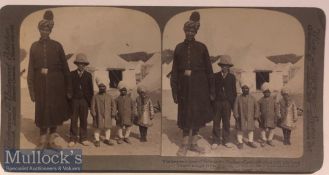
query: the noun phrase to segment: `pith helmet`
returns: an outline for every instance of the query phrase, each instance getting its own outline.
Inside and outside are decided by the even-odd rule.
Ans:
[[[220,58],[220,60],[218,64],[220,66],[224,66],[225,65],[230,67],[234,66],[233,65],[231,61],[231,57],[228,55],[221,55]]]
[[[86,65],[89,65],[89,62],[86,55],[82,53],[80,53],[76,55],[76,60],[75,58],[74,64],[82,63]]]

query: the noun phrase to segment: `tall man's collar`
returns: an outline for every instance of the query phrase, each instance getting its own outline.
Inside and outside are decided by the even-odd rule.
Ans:
[[[39,41],[46,41],[50,40],[50,37],[49,36],[45,38],[40,37]]]
[[[189,40],[185,39],[184,42],[186,44],[192,43],[195,42],[195,38],[191,39],[193,40]]]

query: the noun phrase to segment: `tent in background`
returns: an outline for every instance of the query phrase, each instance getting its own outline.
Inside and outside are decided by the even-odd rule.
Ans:
[[[292,93],[304,93],[304,71],[302,70],[300,70],[296,72],[294,76],[291,80],[289,80],[285,86],[286,87],[290,90],[291,90]]]
[[[102,43],[98,43],[92,46],[86,45],[82,46],[78,48],[76,53],[82,52],[82,53],[86,54],[90,63],[87,69],[93,74],[94,86],[97,88],[96,79],[100,80],[106,84],[108,88],[116,88],[120,81],[124,81],[128,82],[128,86],[132,88],[136,87],[136,80],[135,76],[136,72],[135,68],[116,54],[111,52],[107,49],[106,45]],[[75,54],[72,59],[68,60],[68,63],[71,70],[77,69],[75,65],[74,66]]]
[[[160,53],[156,53],[144,64],[151,65],[150,69],[149,69],[148,73],[145,78],[141,80],[141,82],[137,85],[145,86],[149,91],[153,91],[160,90],[161,88],[161,57]]]

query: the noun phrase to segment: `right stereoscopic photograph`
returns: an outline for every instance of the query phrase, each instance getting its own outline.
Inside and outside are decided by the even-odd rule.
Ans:
[[[260,157],[297,158],[303,156],[303,112],[304,90],[304,67],[305,37],[303,28],[297,19],[285,13],[271,10],[257,9],[213,8],[209,9],[198,9],[177,14],[169,20],[163,32],[162,69],[162,156],[221,157]]]

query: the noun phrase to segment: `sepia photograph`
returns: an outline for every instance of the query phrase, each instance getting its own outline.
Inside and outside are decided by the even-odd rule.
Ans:
[[[56,149],[71,148],[82,149],[84,155],[160,155],[161,137],[161,80],[160,31],[156,21],[145,13],[134,10],[110,7],[62,7],[40,10],[30,14],[23,20],[20,30],[20,59],[21,114],[20,149]]]
[[[92,173],[119,172],[148,173],[313,173],[320,170],[324,163],[325,137],[325,91],[324,87],[325,73],[325,45],[326,17],[322,8],[301,7],[245,6],[238,4],[234,6],[206,5],[206,1],[199,5],[174,3],[170,6],[145,4],[125,5],[120,3],[104,5],[41,5],[4,5],[0,10],[1,98],[1,124],[0,153],[2,169],[6,172],[85,172]]]
[[[305,40],[304,31],[299,21],[293,17],[284,13],[269,10],[257,9],[213,8],[209,9],[197,9],[180,13],[172,17],[166,25],[164,30],[162,58],[162,91],[163,95],[162,138],[162,156],[249,157],[264,157],[297,158],[303,156],[303,132],[304,64]]]

